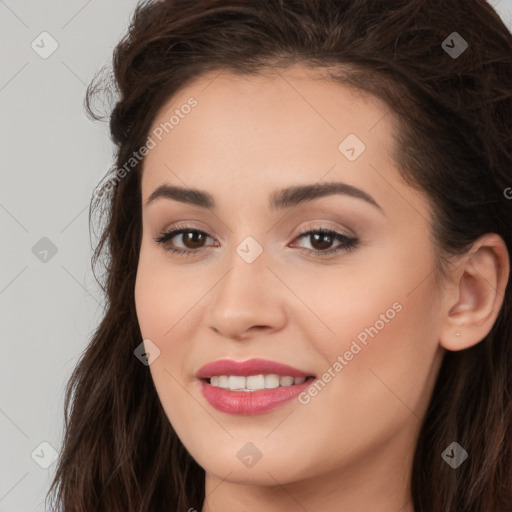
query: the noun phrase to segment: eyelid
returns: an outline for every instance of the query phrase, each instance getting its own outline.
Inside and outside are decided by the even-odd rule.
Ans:
[[[334,241],[339,241],[339,245],[326,250],[310,249],[300,247],[297,248],[308,255],[314,255],[324,259],[337,256],[342,253],[347,253],[355,249],[359,246],[360,241],[357,236],[345,234],[342,230],[324,224],[319,226],[312,226],[301,228],[295,237],[293,238],[292,243],[298,240],[314,233],[330,234]],[[205,230],[197,228],[192,225],[175,224],[166,231],[162,232],[153,239],[168,252],[172,255],[190,255],[195,256],[204,252],[210,247],[202,247],[194,249],[185,249],[173,247],[166,247],[170,240],[175,237],[187,232],[194,232],[203,234],[210,238],[215,239]]]
[[[307,225],[305,228],[300,228],[296,236],[307,233],[311,231],[323,230],[327,230],[336,232],[348,238],[354,238],[356,237],[355,233],[351,232],[351,230],[346,229],[335,226],[329,224],[324,221],[316,220],[318,221],[310,221],[312,222],[316,222],[320,224]]]
[[[325,220],[308,221],[320,223],[317,225],[308,225],[305,227],[300,228],[296,235],[294,236],[294,240],[301,235],[308,233],[311,231],[331,231],[336,232],[348,238],[358,238],[356,234],[350,230],[329,225]],[[171,225],[170,227],[160,231],[157,237],[163,236],[175,231],[181,230],[198,231],[212,238],[215,238],[204,228],[195,226],[192,221],[182,221]],[[295,230],[292,230],[288,235],[290,238]]]

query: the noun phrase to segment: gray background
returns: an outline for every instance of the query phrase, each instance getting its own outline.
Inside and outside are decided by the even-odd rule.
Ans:
[[[101,67],[110,63],[113,48],[126,29],[137,0],[6,0],[0,1],[0,142],[1,146],[0,217],[2,231],[0,289],[1,334],[0,389],[0,512],[24,512],[45,511],[44,499],[55,470],[51,446],[58,453],[62,443],[64,386],[101,317],[103,299],[89,267],[92,251],[88,225],[88,205],[94,187],[112,164],[113,147],[108,136],[107,123],[93,123],[84,115],[83,102],[86,86]],[[492,4],[512,31],[512,0],[493,0]],[[59,46],[47,59],[40,56],[52,49],[52,36]],[[463,19],[453,29],[463,33]],[[46,31],[51,36],[39,36]]]

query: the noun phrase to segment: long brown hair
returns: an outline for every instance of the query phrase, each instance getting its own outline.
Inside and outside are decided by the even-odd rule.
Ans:
[[[181,443],[165,415],[148,370],[132,353],[142,340],[135,309],[134,288],[141,238],[140,161],[126,172],[126,163],[145,142],[154,117],[175,92],[206,71],[229,70],[241,74],[259,73],[301,62],[313,68],[328,69],[332,79],[383,99],[400,124],[393,155],[404,181],[426,193],[436,214],[431,233],[442,273],[450,255],[462,254],[483,233],[498,233],[512,251],[512,35],[486,0],[214,0],[165,0],[137,4],[127,33],[113,51],[113,74],[91,81],[85,103],[90,116],[101,119],[90,105],[98,93],[113,90],[118,97],[110,116],[111,137],[117,149],[115,165],[111,168],[101,189],[91,198],[90,223],[98,215],[103,227],[92,261],[94,271],[101,261],[104,273],[99,281],[106,295],[105,314],[67,384],[65,400],[65,438],[49,496],[67,512],[151,512],[201,510],[204,498],[204,472]],[[490,334],[474,347],[445,355],[415,451],[411,484],[415,512],[511,512],[512,504],[512,293],[509,279],[502,307]],[[455,471],[442,460],[441,453],[454,440],[469,452],[469,459]],[[450,55],[442,43],[456,31],[469,45],[461,55]]]

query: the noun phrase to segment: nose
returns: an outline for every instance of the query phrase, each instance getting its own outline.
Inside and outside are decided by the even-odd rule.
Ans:
[[[246,340],[256,334],[277,332],[285,326],[287,319],[287,314],[285,306],[286,290],[282,283],[266,265],[266,260],[262,254],[253,263],[248,263],[237,255],[230,260],[231,266],[214,288],[209,296],[209,302],[206,314],[206,320],[208,325],[215,333],[224,337],[239,341]]]

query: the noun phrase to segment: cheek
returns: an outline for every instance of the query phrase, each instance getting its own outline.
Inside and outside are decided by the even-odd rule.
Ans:
[[[143,338],[153,338],[161,340],[169,336],[173,327],[177,321],[185,312],[189,297],[193,296],[194,285],[188,286],[180,282],[183,278],[183,273],[167,264],[164,251],[144,247],[140,255],[134,291],[137,316]]]
[[[168,383],[175,383],[172,376],[182,383],[191,376],[185,375],[185,363],[195,351],[193,346],[199,324],[197,316],[197,305],[208,289],[207,285],[197,286],[197,273],[189,272],[178,266],[172,267],[167,260],[165,253],[152,250],[148,250],[140,254],[134,293],[137,318],[143,339],[149,339],[160,349],[160,356],[149,366],[157,389],[173,389]]]
[[[433,306],[436,292],[432,279],[425,279],[432,263],[427,256],[416,260],[417,265],[410,265],[410,254],[404,253],[389,259],[374,260],[372,265],[355,268],[333,280],[332,274],[320,275],[306,287],[306,279],[300,293],[313,305],[317,318],[310,315],[302,322],[301,330],[309,334],[309,338],[326,363],[319,378],[326,383],[319,385],[318,398],[312,397],[318,403],[314,407],[319,415],[328,403],[341,405],[330,411],[342,421],[348,407],[356,420],[351,424],[357,429],[368,427],[380,417],[385,423],[393,414],[395,418],[411,415],[408,407],[420,415],[435,372],[434,361],[439,350],[435,310]]]
[[[151,363],[149,367],[158,397],[171,423],[175,426],[175,418],[181,418],[187,421],[187,404],[191,397],[182,390],[185,379],[183,374],[184,362],[190,350],[187,340],[177,335],[181,326],[180,319],[187,320],[186,312],[190,310],[185,291],[176,282],[177,272],[172,272],[160,263],[154,263],[156,258],[141,254],[134,291],[137,317],[143,339],[150,339],[160,350],[159,356]]]
[[[152,269],[142,262],[139,262],[135,286],[135,302],[137,317],[143,338],[155,339],[160,338],[164,331],[165,325],[168,321],[166,316],[161,314],[164,305],[163,288],[156,278],[157,269]]]
[[[436,373],[436,338],[425,319],[425,296],[400,294],[391,289],[384,291],[379,288],[351,295],[351,300],[343,301],[348,309],[325,319],[336,332],[337,336],[317,337],[316,350],[321,353],[326,364],[319,375],[318,392],[311,385],[296,415],[297,424],[290,424],[287,429],[279,429],[273,434],[277,443],[301,434],[306,428],[314,428],[316,438],[310,452],[321,455],[324,466],[335,468],[341,460],[348,461],[375,452],[399,432],[407,436],[420,424],[429,400]],[[365,294],[373,300],[365,300]]]

